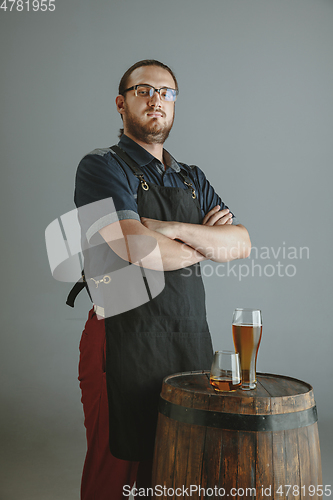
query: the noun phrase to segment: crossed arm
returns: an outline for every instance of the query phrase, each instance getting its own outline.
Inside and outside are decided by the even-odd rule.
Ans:
[[[163,264],[163,271],[169,271],[183,268],[208,259],[218,262],[225,262],[248,257],[251,249],[251,244],[248,232],[243,225],[232,225],[232,216],[227,209],[220,211],[220,207],[216,206],[206,214],[201,224],[182,223],[173,221],[167,222],[144,218],[139,221],[131,219],[123,220],[119,222],[123,234],[123,238],[114,239],[114,223],[102,228],[99,232],[115,253],[125,260],[137,264],[142,260],[142,243],[152,238],[157,242],[154,249],[144,259],[144,267],[161,270],[161,257]],[[130,238],[131,235],[140,236],[143,238]],[[131,245],[127,244],[131,240]]]

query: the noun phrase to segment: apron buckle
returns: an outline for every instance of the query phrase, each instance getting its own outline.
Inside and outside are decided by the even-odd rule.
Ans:
[[[146,192],[147,191],[149,190],[149,186],[145,180],[142,174],[140,176],[139,174],[139,178],[141,183],[142,190],[143,188]]]
[[[98,285],[101,283],[109,284],[111,281],[111,277],[108,275],[104,276],[101,280],[95,280],[94,278],[90,278],[90,280],[94,281],[96,288],[98,288]]]
[[[185,180],[184,179],[184,184],[188,186],[192,191],[192,198],[195,199],[196,199],[196,193],[194,188],[193,187],[192,183],[190,183]]]

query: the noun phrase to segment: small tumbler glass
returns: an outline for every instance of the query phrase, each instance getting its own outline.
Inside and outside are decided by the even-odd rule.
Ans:
[[[241,385],[240,368],[240,363],[239,354],[231,351],[217,351],[215,352],[210,374],[210,383],[217,392],[222,392],[226,391],[231,392],[235,391]]]

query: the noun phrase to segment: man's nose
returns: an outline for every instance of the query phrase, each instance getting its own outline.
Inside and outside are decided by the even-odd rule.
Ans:
[[[152,97],[149,98],[149,103],[155,106],[157,105],[159,106],[161,105],[161,101],[159,93],[155,91]]]

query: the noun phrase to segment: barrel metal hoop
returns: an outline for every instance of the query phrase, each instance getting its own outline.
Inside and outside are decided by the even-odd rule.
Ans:
[[[164,415],[174,420],[184,423],[224,429],[228,430],[273,432],[301,428],[316,423],[318,419],[316,406],[306,410],[291,413],[262,415],[225,413],[200,409],[190,408],[185,407],[169,402],[160,396],[159,407],[159,412]]]

